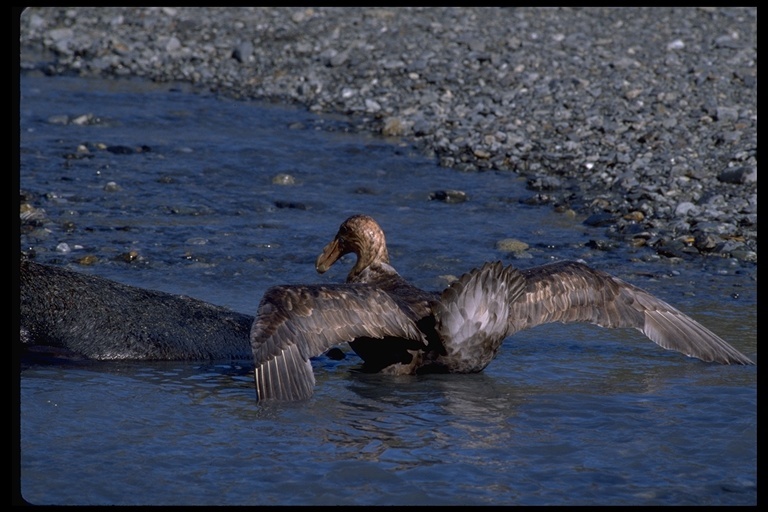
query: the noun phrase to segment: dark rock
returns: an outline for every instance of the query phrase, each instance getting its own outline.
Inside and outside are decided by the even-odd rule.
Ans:
[[[110,146],[107,146],[106,149],[109,152],[115,154],[131,154],[136,153],[134,149],[130,147],[121,145],[114,145]]]
[[[276,200],[274,203],[277,208],[286,208],[302,210],[307,210],[311,208],[305,203],[290,201]]]
[[[597,227],[607,226],[615,224],[616,220],[615,216],[611,214],[607,213],[596,213],[591,215],[583,221],[583,224],[590,226]]]
[[[430,193],[429,198],[430,200],[434,200],[441,201],[448,203],[461,203],[467,201],[468,198],[465,192],[458,190],[441,190]]]
[[[757,171],[756,167],[751,167],[741,166],[727,169],[720,173],[717,178],[720,182],[735,184],[741,184],[749,182],[757,182]]]

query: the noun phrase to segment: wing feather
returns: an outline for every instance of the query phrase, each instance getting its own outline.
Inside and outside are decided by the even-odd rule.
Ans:
[[[495,356],[502,342],[508,335],[510,306],[524,291],[526,282],[521,273],[512,267],[504,268],[500,262],[486,264],[463,275],[442,292],[440,299],[434,306],[436,326],[446,353],[440,357],[440,362],[455,372],[462,373],[479,372],[487,366]]]
[[[255,365],[254,377],[259,399],[298,400],[311,396],[315,380],[309,359],[319,355],[335,345],[361,337],[410,339],[426,345],[422,334],[414,322],[386,292],[365,284],[344,284],[340,285],[279,286],[268,289],[261,302],[251,330],[250,336]]]
[[[709,362],[745,364],[754,364],[751,360],[704,326],[664,301],[637,287],[611,275],[577,262],[566,261],[545,265],[522,271],[527,283],[525,291],[511,306],[509,334],[550,322],[588,322],[602,327],[615,328],[629,327],[638,329],[661,347]]]

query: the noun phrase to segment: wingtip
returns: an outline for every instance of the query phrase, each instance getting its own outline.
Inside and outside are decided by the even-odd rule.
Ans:
[[[313,395],[315,380],[310,361],[303,358],[298,353],[296,347],[292,345],[290,349],[283,351],[280,355],[256,365],[254,372],[254,379],[258,401],[295,401],[307,399]]]
[[[650,339],[663,348],[680,352],[690,357],[696,358],[706,362],[723,364],[756,365],[753,361],[706,327],[687,315],[663,303],[668,308],[664,311],[650,310],[645,312],[645,324],[641,330]]]
[[[747,366],[754,366],[757,364],[748,357],[740,353],[739,352],[738,356],[732,358],[724,362],[724,364],[735,364]]]

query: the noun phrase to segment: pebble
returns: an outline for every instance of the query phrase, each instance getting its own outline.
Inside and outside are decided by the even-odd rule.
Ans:
[[[466,193],[464,191],[451,189],[449,190],[441,190],[430,193],[429,199],[449,203],[461,203],[467,201],[468,198]]]
[[[515,239],[511,238],[507,238],[497,241],[496,245],[496,249],[503,252],[514,253],[522,253],[529,249],[529,245],[522,241]]]
[[[637,243],[636,233],[648,233],[641,240],[660,254],[711,256],[757,261],[757,7],[678,8],[665,6],[612,8],[462,7],[210,7],[32,7],[20,15],[20,63],[22,71],[89,76],[134,76],[160,82],[186,81],[235,98],[267,99],[304,105],[311,112],[349,114],[356,129],[405,138],[444,166],[467,171],[515,172],[554,200],[540,204],[567,201],[568,207],[631,246]],[[711,236],[704,245],[675,243],[677,236]],[[96,122],[86,114],[71,120],[52,118],[48,122]],[[740,245],[725,243],[724,234],[741,236]],[[625,230],[628,214],[637,227]]]
[[[271,179],[271,183],[278,185],[295,185],[296,181],[294,176],[286,173],[279,173]]]

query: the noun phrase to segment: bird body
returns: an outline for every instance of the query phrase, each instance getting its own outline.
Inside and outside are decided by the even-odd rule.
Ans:
[[[709,362],[755,364],[711,331],[677,309],[630,283],[579,262],[563,261],[521,270],[494,261],[467,272],[441,292],[425,291],[408,283],[390,264],[383,231],[375,220],[365,215],[354,215],[343,222],[338,232],[317,259],[316,268],[321,274],[343,255],[352,252],[358,257],[344,284],[330,285],[285,285],[269,288],[261,301],[250,334],[255,365],[254,376],[259,399],[291,400],[308,398],[313,393],[314,377],[309,359],[344,341],[364,360],[364,370],[394,374],[412,374],[429,372],[470,373],[482,371],[495,357],[504,339],[516,332],[550,322],[586,322],[609,328],[634,327],[660,346]]]

